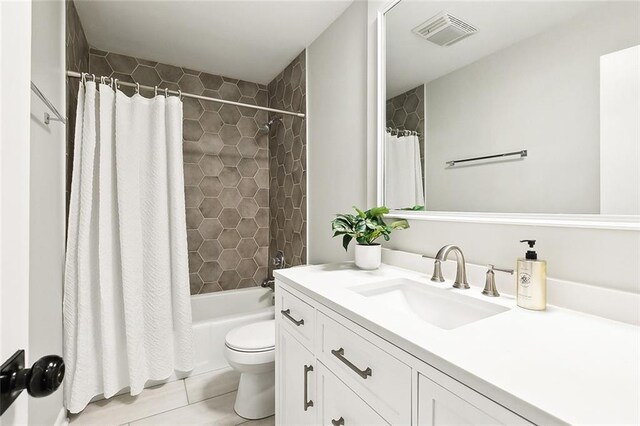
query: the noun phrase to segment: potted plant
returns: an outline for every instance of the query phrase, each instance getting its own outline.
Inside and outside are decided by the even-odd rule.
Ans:
[[[394,221],[388,226],[383,219],[384,214],[389,213],[389,208],[382,206],[363,211],[353,206],[358,215],[348,214],[337,214],[335,219],[332,222],[333,237],[342,236],[342,245],[346,251],[351,241],[355,239],[357,243],[355,247],[355,263],[359,268],[369,270],[377,269],[381,263],[381,245],[374,242],[380,237],[383,237],[388,242],[392,230],[410,228],[408,223],[405,219]]]

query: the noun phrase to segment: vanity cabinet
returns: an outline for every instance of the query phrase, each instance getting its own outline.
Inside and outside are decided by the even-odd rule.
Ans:
[[[422,426],[480,425],[520,425],[531,424],[519,416],[450,378],[440,377],[440,384],[420,374],[418,374],[418,388],[417,425]],[[445,384],[450,388],[445,388]]]
[[[531,424],[527,420],[390,343],[368,330],[282,282],[276,280],[276,424],[293,426],[314,424],[331,426],[374,425],[418,425],[422,426],[503,424],[508,425]]]
[[[278,365],[276,369],[276,380],[278,392],[277,409],[280,424],[305,426],[316,424],[316,378],[317,372],[315,358],[291,333],[281,328],[277,331]]]
[[[320,407],[318,412],[319,418],[317,424],[331,426],[350,425],[373,426],[389,424],[372,408],[356,395],[356,393],[352,390],[335,375],[320,363],[318,366],[318,392]]]

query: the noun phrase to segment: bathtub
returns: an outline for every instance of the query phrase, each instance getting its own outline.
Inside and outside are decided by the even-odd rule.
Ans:
[[[197,295],[191,296],[192,316],[192,325],[194,341],[194,370],[187,372],[174,372],[170,377],[160,380],[148,380],[143,387],[148,388],[218,369],[230,367],[224,356],[225,338],[226,334],[235,327],[257,321],[274,319],[273,292],[269,289],[255,287],[250,288]],[[129,386],[117,392],[114,396],[129,393]],[[99,395],[91,399],[92,402],[104,399],[104,395]]]
[[[189,375],[199,374],[229,366],[224,355],[225,337],[228,332],[236,327],[258,321],[274,319],[273,294],[272,290],[259,287],[203,294],[191,296],[194,344],[194,369]]]

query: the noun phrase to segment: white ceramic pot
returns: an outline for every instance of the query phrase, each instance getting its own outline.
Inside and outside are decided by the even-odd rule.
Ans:
[[[355,263],[358,268],[366,270],[374,270],[380,267],[381,261],[381,244],[370,245],[366,245],[356,244],[355,247]]]

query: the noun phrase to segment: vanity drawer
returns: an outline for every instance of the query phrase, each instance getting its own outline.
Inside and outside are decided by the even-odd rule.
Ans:
[[[303,301],[299,298],[281,288],[278,288],[279,306],[278,319],[280,323],[297,337],[309,350],[313,350],[313,342],[315,330],[315,317],[316,315],[315,308]]]
[[[319,415],[318,424],[325,426],[350,426],[354,425],[371,426],[388,425],[388,423],[371,407],[360,398],[337,377],[323,365],[319,362],[318,367],[318,393],[320,400],[321,409]]]
[[[333,372],[371,406],[375,407],[378,412],[392,424],[411,424],[411,396],[412,382],[411,377],[412,371],[410,367],[375,345],[324,314],[318,311],[318,358]]]

